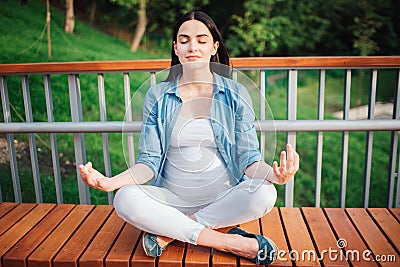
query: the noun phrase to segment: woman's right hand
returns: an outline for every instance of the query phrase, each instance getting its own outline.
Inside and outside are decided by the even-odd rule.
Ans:
[[[91,187],[107,192],[113,191],[114,189],[112,185],[112,179],[106,177],[98,171],[92,167],[92,163],[88,162],[87,164],[79,166],[80,174],[84,183]]]

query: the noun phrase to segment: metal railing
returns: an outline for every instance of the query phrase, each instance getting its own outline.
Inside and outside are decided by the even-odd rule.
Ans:
[[[264,99],[266,91],[266,70],[287,70],[287,113],[286,120],[267,120],[265,114],[265,102],[260,100],[260,112],[256,130],[260,132],[260,148],[264,154],[265,137],[264,133],[271,131],[286,132],[286,141],[296,147],[296,132],[317,131],[316,173],[315,182],[315,206],[319,207],[321,203],[323,132],[342,132],[342,151],[341,168],[340,207],[345,207],[350,131],[367,131],[367,142],[365,150],[365,165],[363,206],[368,208],[371,174],[373,131],[391,131],[391,136],[386,199],[387,207],[400,207],[400,183],[397,178],[397,188],[395,184],[398,171],[398,134],[400,130],[400,57],[295,57],[273,58],[232,58],[232,66],[238,70],[252,70],[259,73],[260,97]],[[34,182],[36,202],[43,202],[35,133],[49,133],[56,194],[58,203],[63,203],[59,157],[56,133],[73,133],[76,166],[86,161],[86,153],[84,133],[98,132],[102,134],[103,153],[106,176],[111,176],[111,167],[108,140],[108,133],[127,131],[132,132],[140,132],[142,122],[133,120],[131,112],[126,113],[125,121],[107,121],[106,102],[104,79],[104,73],[123,73],[125,107],[128,108],[131,94],[131,73],[142,72],[148,73],[152,84],[156,82],[155,73],[169,67],[169,60],[134,60],[128,61],[81,62],[16,64],[0,64],[0,86],[1,100],[4,122],[0,124],[0,132],[6,135],[7,148],[15,201],[22,202],[21,189],[14,140],[14,134],[27,133],[29,144],[32,170]],[[319,71],[318,91],[318,118],[314,120],[297,120],[298,71],[311,69]],[[367,120],[349,120],[350,94],[352,74],[353,69],[371,69],[372,76],[369,95],[368,116]],[[326,70],[343,70],[345,75],[343,120],[324,119]],[[374,119],[378,71],[383,69],[394,69],[396,73],[392,119]],[[99,122],[85,122],[82,115],[81,88],[79,76],[87,73],[96,75],[99,96],[100,118]],[[71,116],[71,122],[58,122],[54,119],[51,80],[53,74],[67,75]],[[29,77],[34,75],[43,75],[48,122],[33,121]],[[25,122],[12,122],[7,80],[9,76],[20,76],[25,114]],[[91,203],[88,187],[83,184],[76,168],[80,203]],[[293,206],[294,192],[294,179],[285,185],[285,206]],[[133,136],[128,137],[129,161],[131,165],[134,161],[134,147]],[[112,203],[113,196],[111,192],[107,200]]]

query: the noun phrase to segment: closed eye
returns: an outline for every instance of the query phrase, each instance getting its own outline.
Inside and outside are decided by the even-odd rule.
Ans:
[[[197,39],[199,43],[203,44],[207,43],[209,38],[208,37],[207,35],[199,35],[201,36],[196,36],[198,37]]]
[[[188,42],[190,40],[188,38],[184,37],[185,38],[180,38],[179,41],[181,44],[184,44]]]

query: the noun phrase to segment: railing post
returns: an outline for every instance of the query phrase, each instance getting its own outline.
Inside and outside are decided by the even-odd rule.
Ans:
[[[14,196],[15,202],[22,203],[22,196],[19,177],[18,170],[16,155],[14,140],[14,136],[11,132],[6,134],[8,152],[9,156],[11,173],[13,186]],[[4,120],[5,123],[12,123],[10,107],[8,94],[8,90],[7,85],[6,76],[0,76],[0,89],[2,104]]]
[[[237,81],[238,77],[238,70],[237,69],[233,69],[232,74],[232,80]]]
[[[372,155],[373,143],[373,137],[374,131],[367,131],[366,148],[365,160],[364,183],[364,188],[363,207],[368,209],[369,201],[370,184],[371,176]],[[376,98],[377,78],[377,71],[375,68],[372,72],[371,86],[369,103],[368,112],[368,120],[374,120],[375,102]]]
[[[130,84],[130,80],[129,73],[124,73],[124,87],[125,107],[126,111],[125,116],[125,121],[128,122],[133,122],[132,109]],[[128,144],[128,149],[129,165],[128,167],[132,166],[135,162],[135,158],[134,141],[133,134],[132,132],[128,132],[127,134],[126,132]]]
[[[34,133],[29,133],[28,135],[30,154],[32,170],[33,177],[35,190],[36,203],[41,203],[43,202],[41,185],[38,160],[37,153],[36,139]],[[28,75],[22,75],[22,87],[24,103],[26,122],[31,124],[33,121],[32,109],[31,102],[29,84]]]
[[[315,198],[315,207],[320,207],[321,195],[322,172],[322,167],[323,145],[323,132],[319,131],[317,134],[317,150],[316,175]],[[319,90],[318,93],[318,120],[321,120],[320,121],[324,119],[324,109],[325,87],[325,77],[326,71],[324,70],[320,70]]]
[[[83,182],[80,176],[79,171],[79,165],[85,163],[86,163],[86,154],[84,138],[84,133],[74,133],[74,145],[76,164],[77,178],[79,193],[80,204],[90,204],[90,199],[89,188]],[[81,99],[80,91],[79,76],[76,74],[68,74],[68,84],[69,88],[70,100],[71,116],[72,122],[83,122]]]
[[[150,72],[150,85],[152,86],[156,85],[157,81],[156,80],[156,73],[154,72]]]
[[[98,74],[98,87],[99,99],[100,117],[100,121],[103,122],[107,121],[106,104],[105,94],[104,79],[104,75],[102,74]],[[108,137],[108,133],[102,133],[103,155],[104,160],[105,170],[106,177],[112,177],[111,163],[110,158],[109,148]],[[108,195],[108,202],[111,206],[113,203],[113,196],[114,196],[113,192],[109,192]]]
[[[340,203],[339,203],[341,208],[345,208],[346,192],[347,176],[348,156],[348,152],[349,132],[344,130],[342,137],[342,165],[341,172],[340,199]],[[345,83],[344,103],[343,118],[345,120],[349,119],[350,104],[350,100],[351,78],[351,70],[346,70]]]
[[[396,199],[395,208],[400,208],[400,181],[399,177],[400,169],[400,151],[399,149],[398,160],[398,164],[397,173],[396,171],[395,175],[397,178],[397,186]]]
[[[59,204],[63,203],[62,181],[61,180],[60,168],[57,141],[55,133],[50,133],[50,141],[52,157],[53,170],[56,193],[57,203]],[[51,82],[50,75],[46,74],[44,77],[44,84],[46,103],[48,122],[55,122],[54,116],[54,112],[52,96]]]
[[[265,120],[265,108],[266,90],[266,77],[265,72],[264,70],[260,70],[260,120]],[[262,131],[260,133],[260,147],[261,153],[263,160],[265,157],[265,133],[266,132]]]
[[[288,81],[287,104],[287,120],[296,120],[297,108],[297,70],[291,69],[288,73]],[[294,189],[294,176],[289,182],[285,184],[285,207],[293,207]],[[292,145],[295,150],[296,146],[296,132],[287,132],[287,143]]]
[[[394,184],[396,172],[396,159],[398,146],[398,142],[399,132],[397,131],[392,131],[391,138],[391,147],[389,163],[389,170],[387,190],[387,208],[392,208],[393,206],[394,188]],[[400,69],[397,74],[397,84],[395,89],[395,93],[393,111],[393,119],[398,120],[400,119],[400,102],[399,104],[400,98]],[[398,183],[397,188],[396,203],[396,207],[400,207],[400,190],[399,173],[397,173],[397,177]],[[400,155],[399,160],[400,162]],[[399,168],[400,171],[400,165]]]

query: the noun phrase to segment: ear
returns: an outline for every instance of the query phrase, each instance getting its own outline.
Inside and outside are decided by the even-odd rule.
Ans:
[[[213,45],[213,50],[214,50],[212,54],[214,56],[217,52],[219,46],[219,42],[217,40]]]
[[[176,56],[177,54],[177,46],[175,41],[173,41],[173,47],[175,54]]]

